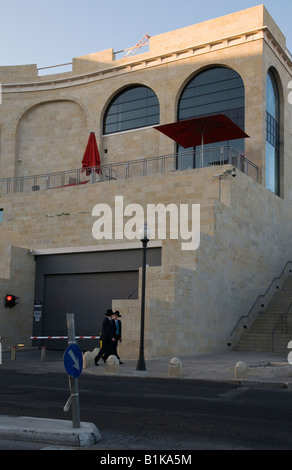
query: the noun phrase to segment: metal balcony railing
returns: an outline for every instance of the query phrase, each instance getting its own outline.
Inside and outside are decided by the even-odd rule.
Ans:
[[[195,152],[185,151],[180,153],[155,157],[145,158],[93,167],[90,176],[80,169],[70,170],[63,171],[30,176],[23,176],[7,178],[0,178],[0,195],[12,193],[37,191],[78,186],[106,181],[119,180],[127,179],[133,177],[154,175],[191,169],[229,164],[258,181],[258,167],[236,151],[230,147],[217,147],[210,149],[205,149],[203,156],[200,152]],[[94,170],[101,170],[100,175]]]

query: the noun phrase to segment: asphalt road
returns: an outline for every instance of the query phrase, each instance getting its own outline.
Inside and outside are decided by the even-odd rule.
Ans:
[[[271,389],[238,387],[232,384],[212,383],[189,380],[176,380],[133,377],[120,377],[112,376],[104,377],[84,375],[79,378],[80,406],[81,421],[95,423],[104,438],[98,444],[91,446],[91,450],[170,450],[174,451],[201,450],[286,450],[292,448],[292,391],[285,389]],[[63,407],[69,396],[68,377],[64,374],[41,373],[31,374],[1,369],[0,398],[0,415],[30,416],[46,418],[71,419],[71,412],[64,414]],[[0,441],[0,449],[43,449],[45,444]]]

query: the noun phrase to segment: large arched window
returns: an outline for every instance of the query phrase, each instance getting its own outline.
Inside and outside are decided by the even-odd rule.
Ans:
[[[266,106],[266,188],[279,196],[280,191],[279,176],[279,169],[280,165],[279,161],[280,149],[280,107],[279,90],[274,75],[270,69],[267,75]]]
[[[244,131],[245,119],[245,94],[243,80],[234,70],[221,66],[217,66],[208,69],[200,73],[190,80],[184,89],[181,95],[178,106],[178,120],[210,115],[217,114],[224,114],[237,124]],[[190,167],[200,166],[201,160],[199,156],[200,152],[200,147],[196,147],[192,153],[190,149],[184,150],[181,148],[178,149],[179,154],[178,167],[182,169]],[[229,145],[242,154],[244,153],[244,139],[212,144],[204,147],[204,166],[210,164],[215,158],[211,159],[211,150],[214,146],[223,148],[224,145]],[[208,149],[209,150],[210,160],[208,157]]]
[[[160,124],[159,123],[159,103],[156,94],[149,88],[145,86],[134,86],[122,91],[112,99],[105,113],[103,133],[108,134]]]

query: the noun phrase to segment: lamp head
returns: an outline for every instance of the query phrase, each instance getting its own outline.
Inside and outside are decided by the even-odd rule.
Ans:
[[[148,228],[146,221],[144,224],[144,227],[139,230],[139,235],[141,240],[145,239],[149,240],[149,239],[151,235],[151,231],[149,227]]]

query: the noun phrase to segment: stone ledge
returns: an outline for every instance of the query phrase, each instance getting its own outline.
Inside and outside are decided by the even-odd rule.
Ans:
[[[256,365],[251,366],[247,366],[242,360],[236,363],[234,370],[234,379],[244,379],[248,377],[292,377],[292,366],[287,362],[267,362]]]
[[[0,437],[7,439],[11,438],[17,441],[30,441],[51,444],[74,446],[87,446],[95,444],[102,439],[100,432],[94,424],[82,422],[80,424],[80,428],[73,428],[71,421],[65,420],[50,419],[27,417],[22,417],[0,416]]]

